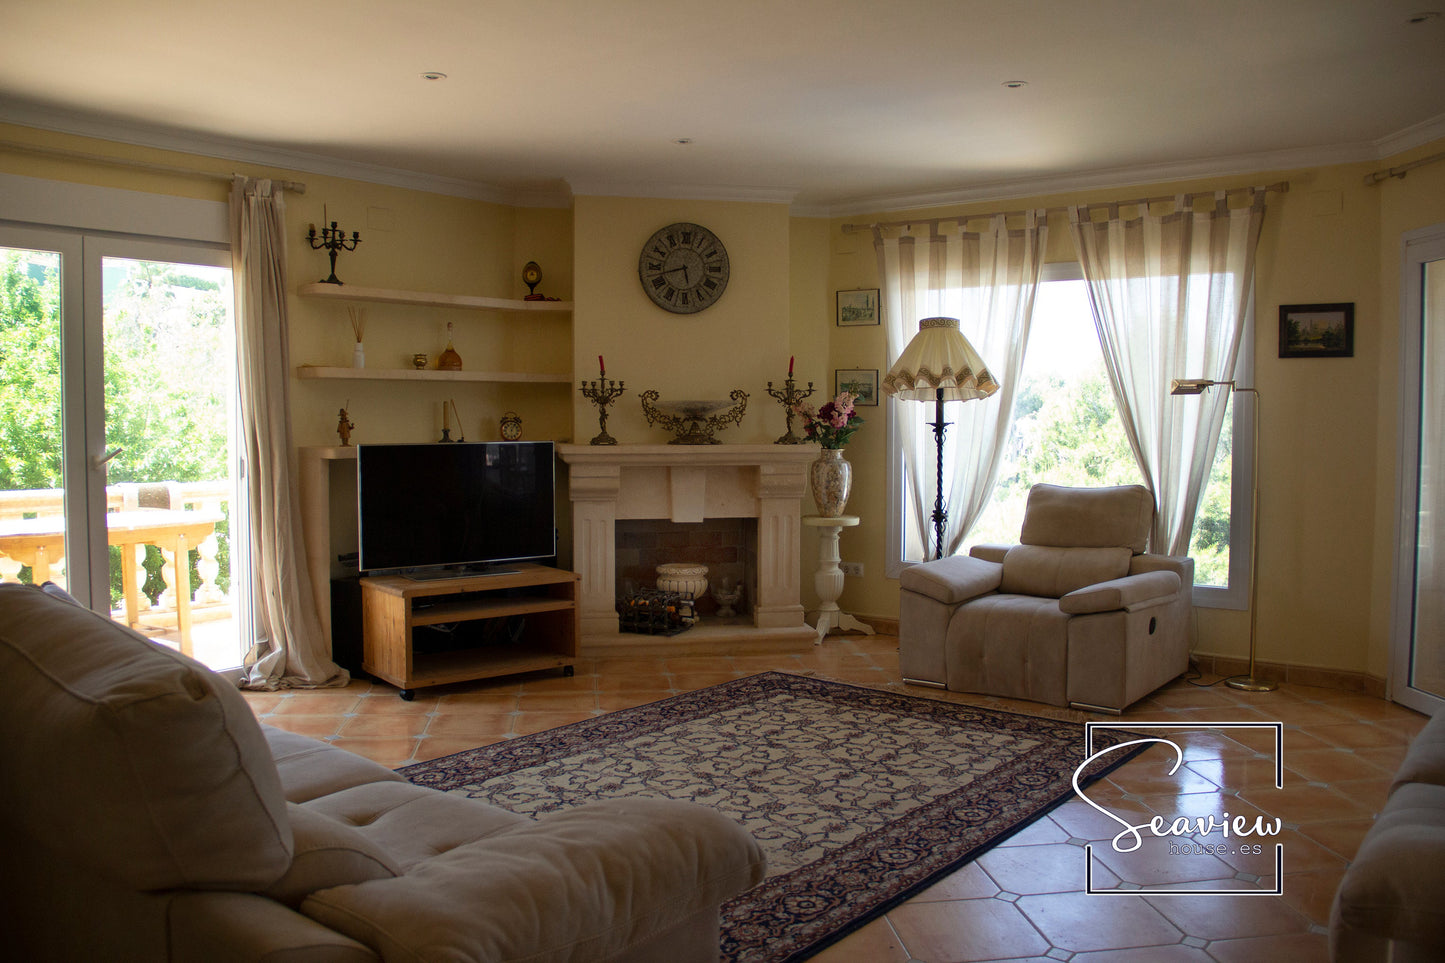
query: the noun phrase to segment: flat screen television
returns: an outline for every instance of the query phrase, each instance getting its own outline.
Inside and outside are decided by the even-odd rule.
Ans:
[[[493,571],[487,567],[509,561],[547,559],[556,555],[554,447],[552,442],[419,443],[358,445],[359,569],[368,574],[395,573],[420,578],[442,578]]]

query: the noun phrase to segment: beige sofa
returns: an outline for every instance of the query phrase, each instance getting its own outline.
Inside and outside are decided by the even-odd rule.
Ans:
[[[1445,716],[1435,715],[1413,742],[1396,774],[1387,800],[1346,871],[1334,899],[1330,924],[1331,959],[1339,963],[1434,963],[1445,958]]]
[[[901,575],[899,647],[901,673],[905,682],[1116,713],[1184,672],[1188,668],[1193,560],[1144,553],[1154,510],[1152,494],[1140,485],[1088,489],[1036,484],[1030,491],[1019,546],[975,546],[969,554],[909,566]]]
[[[730,818],[698,805],[658,800],[595,803],[534,820],[465,798],[413,786],[386,768],[315,740],[260,726],[234,686],[194,662],[75,604],[14,583],[0,586],[0,771],[5,775],[6,839],[0,849],[0,925],[6,958],[33,960],[240,960],[702,961],[718,958],[718,904],[760,881],[764,859],[753,838]]]

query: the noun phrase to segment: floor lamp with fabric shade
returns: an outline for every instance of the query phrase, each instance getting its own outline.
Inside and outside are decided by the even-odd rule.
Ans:
[[[934,431],[937,459],[936,473],[937,489],[932,518],[935,535],[935,558],[942,558],[944,549],[944,531],[947,514],[943,496],[943,452],[945,432],[948,426],[944,419],[944,402],[986,399],[1000,389],[982,359],[960,330],[960,322],[957,318],[934,317],[920,320],[918,331],[886,374],[881,385],[883,392],[907,400],[935,402],[935,420],[930,424]]]
[[[1233,393],[1248,393],[1253,395],[1253,456],[1251,468],[1251,532],[1250,555],[1250,623],[1249,668],[1247,676],[1226,678],[1225,684],[1233,688],[1255,692],[1271,691],[1277,688],[1277,683],[1260,679],[1256,672],[1257,585],[1258,509],[1259,486],[1258,482],[1260,399],[1257,389],[1241,387],[1232,381],[1217,381],[1205,379],[1175,379],[1171,385],[1171,395],[1198,395],[1212,387],[1226,387]]]

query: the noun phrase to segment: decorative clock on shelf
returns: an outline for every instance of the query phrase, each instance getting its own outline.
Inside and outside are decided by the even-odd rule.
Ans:
[[[673,313],[697,313],[716,303],[726,289],[731,274],[727,249],[710,230],[694,223],[678,222],[663,228],[654,233],[643,246],[639,260],[639,275],[643,289],[658,306]]]
[[[542,275],[540,267],[535,261],[528,261],[524,266],[522,276],[524,282],[530,290],[524,300],[541,300],[542,296],[536,294],[536,287],[540,282]]]
[[[519,415],[514,411],[507,411],[500,419],[500,428],[502,439],[509,441],[516,441],[520,439],[522,434],[522,421]]]

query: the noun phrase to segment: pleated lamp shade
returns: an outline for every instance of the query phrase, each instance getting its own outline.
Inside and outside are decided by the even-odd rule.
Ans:
[[[959,319],[935,317],[920,320],[919,330],[884,377],[881,387],[884,392],[904,399],[924,401],[938,400],[938,390],[943,389],[942,401],[985,399],[999,390],[999,385],[988,370],[983,360],[961,332]]]

